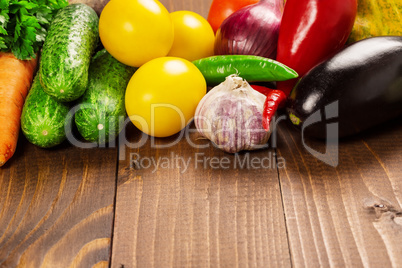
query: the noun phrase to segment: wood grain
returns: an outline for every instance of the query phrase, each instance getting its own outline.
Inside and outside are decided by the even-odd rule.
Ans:
[[[402,117],[361,135],[340,142],[339,157],[334,153],[329,159],[339,161],[339,165],[333,168],[310,154],[306,146],[322,153],[326,150],[324,142],[310,140],[304,145],[299,133],[285,122],[280,122],[278,134],[272,137],[267,148],[258,151],[233,155],[224,153],[196,134],[192,124],[187,135],[154,140],[141,134],[133,125],[128,126],[119,148],[80,149],[66,143],[53,149],[41,149],[28,143],[21,135],[15,156],[0,170],[0,267],[118,267],[389,267],[402,267]],[[162,0],[169,11],[192,10],[206,17],[212,0]],[[107,1],[82,0],[95,8],[98,14]],[[142,146],[137,143],[142,136],[147,140]]]
[[[380,126],[378,130],[370,131],[352,139],[341,141],[339,148],[339,165],[334,168],[313,157],[304,147],[299,133],[283,123],[279,131],[278,154],[286,159],[286,168],[279,170],[292,261],[295,267],[313,266],[328,267],[400,267],[402,259],[400,239],[402,234],[401,215],[400,211],[401,205],[401,168],[402,156],[401,119],[384,126]],[[309,141],[308,145],[322,152],[326,150],[323,141]]]
[[[212,147],[209,141],[197,141],[194,132],[189,142],[182,138],[177,144],[166,149],[154,149],[150,139],[142,148],[126,150],[126,160],[119,162],[119,174],[116,201],[116,211],[112,258],[112,267],[252,267],[290,267],[290,260],[278,180],[274,150],[266,149],[250,154],[230,155]],[[186,170],[184,166],[159,168],[148,167],[148,159],[168,159],[172,164],[177,157],[190,163]],[[170,144],[175,138],[155,140],[155,146]],[[197,150],[190,146],[191,142],[209,147]],[[249,164],[259,159],[266,159],[264,166]],[[135,158],[130,158],[130,154],[135,154]],[[272,161],[270,167],[268,161]]]
[[[168,0],[161,0],[160,2],[171,12],[181,10],[187,10],[196,12],[205,18],[207,18],[210,6],[212,2],[212,0],[190,0],[186,1]]]
[[[68,144],[64,144],[54,149],[40,149],[21,138],[18,144],[18,153],[13,158],[7,167],[0,170],[0,267],[87,267],[103,261],[109,262],[114,211],[113,207],[115,183],[117,149],[93,149],[89,150],[75,148]]]
[[[205,149],[194,149],[184,137],[177,144],[166,149],[155,149],[150,139],[143,147],[128,149],[124,155],[126,160],[119,162],[119,174],[116,201],[116,211],[112,258],[112,267],[248,267],[265,267],[269,266],[284,267],[290,266],[290,261],[276,168],[274,150],[270,149],[250,154],[238,156],[242,163],[247,156],[257,159],[271,158],[271,168],[259,169],[235,167],[236,156],[224,154],[219,150],[210,146]],[[182,10],[193,10],[206,17],[211,1],[162,1],[169,11]],[[148,166],[146,159],[170,159],[170,163],[175,162],[176,156],[191,163],[186,170],[181,166],[161,167],[155,170]],[[169,144],[174,138],[169,139],[157,139],[154,143],[161,145]],[[139,133],[132,130],[131,137],[133,143],[138,137]],[[137,164],[132,162],[129,154],[136,154]],[[227,168],[220,166],[221,161],[229,163]]]

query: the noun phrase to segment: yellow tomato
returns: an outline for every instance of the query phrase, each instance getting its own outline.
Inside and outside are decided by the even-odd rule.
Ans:
[[[191,61],[214,55],[214,44],[215,36],[211,26],[207,20],[197,13],[189,11],[177,11],[170,14],[173,21],[174,29],[174,40],[173,45],[167,56],[172,56],[181,57]]]
[[[206,82],[202,74],[194,64],[187,60],[175,57],[162,57],[150,61],[141,66],[134,74],[127,87],[125,98],[125,105],[127,113],[134,125],[146,134],[157,137],[167,137],[179,132],[191,121],[194,116],[196,108],[199,102],[206,93],[207,87]]]
[[[99,25],[99,32],[102,43],[106,49],[111,55],[124,64],[137,67],[154,58],[166,56],[172,46],[174,33],[172,20],[168,11],[158,0],[114,0],[109,2],[104,8],[100,16]]]

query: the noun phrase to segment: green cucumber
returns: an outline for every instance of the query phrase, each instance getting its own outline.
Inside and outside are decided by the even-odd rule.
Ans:
[[[28,141],[40,147],[47,148],[55,146],[63,142],[66,138],[65,129],[64,124],[69,112],[69,104],[59,102],[44,92],[43,88],[40,83],[38,75],[36,75],[24,104],[21,117],[21,129]]]
[[[104,48],[94,56],[91,63],[89,71],[89,80],[88,87],[84,94],[78,101],[80,106],[75,115],[75,122],[78,130],[85,140],[101,144],[113,140],[121,131],[126,114],[125,109],[124,99],[126,87],[136,68],[127,66],[114,59]]]
[[[39,71],[41,82],[45,92],[59,101],[66,102],[78,99],[84,92],[87,86],[88,80],[88,70],[91,57],[98,43],[99,37],[98,24],[99,20],[98,16],[92,8],[87,5],[79,3],[69,5],[57,12],[50,26],[45,42],[44,42]]]

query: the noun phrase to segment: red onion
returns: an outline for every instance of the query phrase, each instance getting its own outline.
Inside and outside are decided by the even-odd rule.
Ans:
[[[265,57],[275,59],[279,31],[284,5],[284,0],[260,0],[258,3],[244,7],[235,12],[225,19],[216,33],[215,46],[215,55],[237,54],[246,55],[256,55]]]

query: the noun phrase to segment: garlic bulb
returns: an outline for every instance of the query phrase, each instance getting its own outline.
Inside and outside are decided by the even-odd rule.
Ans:
[[[210,140],[219,148],[230,153],[235,153],[244,150],[252,150],[259,149],[265,146],[270,136],[271,132],[267,132],[263,129],[262,122],[262,115],[265,96],[255,90],[242,78],[235,75],[227,76],[225,81],[212,89],[205,95],[198,105],[195,114],[194,122],[197,129],[202,135]]]

